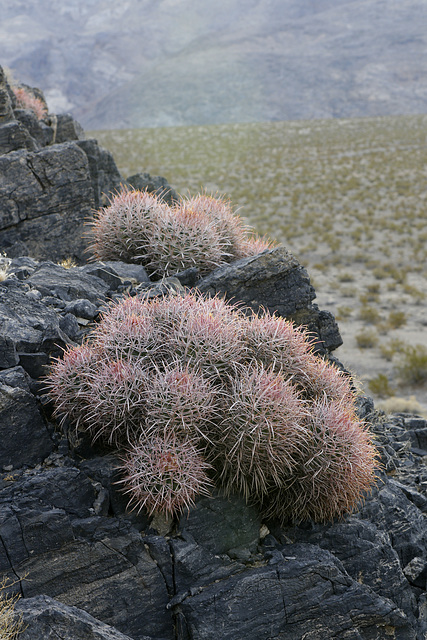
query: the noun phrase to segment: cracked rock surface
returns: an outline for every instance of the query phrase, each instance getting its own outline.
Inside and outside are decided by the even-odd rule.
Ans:
[[[97,322],[99,313],[108,302],[143,291],[151,295],[166,294],[168,285],[179,293],[189,274],[179,275],[169,283],[150,284],[142,270],[119,263],[97,264],[69,269],[25,258],[9,260],[9,275],[0,286],[0,341],[4,346],[0,377],[0,572],[8,581],[10,591],[23,596],[19,606],[27,626],[26,637],[89,639],[130,638],[134,640],[236,640],[294,640],[325,638],[424,640],[426,632],[427,532],[427,421],[410,415],[383,416],[368,398],[359,399],[360,416],[372,423],[383,465],[376,488],[356,513],[334,523],[279,527],[274,521],[262,522],[256,509],[237,496],[201,498],[190,511],[172,522],[128,511],[125,496],[119,491],[116,454],[77,437],[67,423],[55,424],[42,382],[43,371],[55,352],[55,341],[77,345]],[[72,339],[61,326],[74,330]]]

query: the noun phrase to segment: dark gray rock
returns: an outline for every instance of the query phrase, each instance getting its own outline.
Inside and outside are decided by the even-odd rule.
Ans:
[[[31,380],[29,376],[24,369],[20,366],[15,366],[17,367],[9,368],[4,370],[0,370],[0,383],[6,385],[10,387],[17,387],[25,391],[30,391],[30,386]]]
[[[60,328],[71,340],[76,341],[79,339],[80,333],[80,326],[76,318],[76,316],[70,313],[67,313],[59,319],[59,324]]]
[[[195,589],[175,607],[180,618],[181,638],[195,638],[199,640],[247,638],[259,639],[282,638],[293,640],[327,638],[376,638],[385,640],[391,636],[401,640],[415,639],[416,635],[405,615],[389,600],[379,597],[370,589],[352,579],[337,558],[316,546],[307,544],[295,544],[284,546],[272,556],[268,564],[251,568],[221,580],[217,580],[199,590]]]
[[[18,386],[10,386],[0,381],[0,468],[11,467],[15,469],[24,465],[34,465],[43,461],[53,450],[54,445],[49,435],[45,421],[39,410],[36,401],[29,388],[25,389],[22,380]]]
[[[24,285],[16,287],[4,286],[3,282],[0,286],[0,345],[4,345],[0,352],[0,368],[6,368],[17,365],[20,361],[20,353],[25,354],[22,363],[24,367],[26,355],[39,352],[57,354],[60,346],[64,347],[70,340],[60,329],[58,315],[40,302],[31,298],[25,294]]]
[[[82,298],[78,298],[78,299],[68,302],[65,307],[64,312],[68,314],[70,313],[77,317],[90,320],[94,319],[98,312],[97,306],[86,299]]]
[[[391,478],[389,481],[379,486],[373,498],[369,499],[360,511],[360,517],[369,521],[375,522],[376,526],[389,534],[393,542],[393,547],[397,553],[402,566],[404,567],[414,558],[419,556],[424,557],[427,546],[427,530],[425,516],[416,506],[400,489]]]
[[[87,273],[93,274],[104,279],[109,283],[111,288],[110,279],[104,274],[112,274],[120,278],[120,281],[129,281],[136,284],[144,283],[145,284],[150,284],[150,280],[146,271],[142,265],[130,264],[119,261],[104,261],[82,266],[81,270]]]
[[[116,290],[120,287],[122,283],[122,279],[113,265],[116,263],[103,263],[97,262],[82,266],[78,269],[83,273],[95,276],[99,278],[105,282],[109,287],[112,291]],[[123,262],[118,264],[124,264]]]
[[[8,154],[11,152],[23,149],[30,151],[34,151],[38,149],[38,145],[35,139],[30,134],[23,124],[17,121],[11,121],[4,123],[0,123],[0,154]]]
[[[14,119],[13,109],[14,105],[14,97],[11,90],[2,67],[0,67],[0,125],[4,124],[4,123]]]
[[[36,353],[29,353],[19,352],[19,361],[20,365],[24,368],[31,378],[36,379],[40,378],[47,374],[47,366],[49,362],[49,357],[46,353],[42,352]]]
[[[60,144],[64,142],[84,139],[85,135],[82,126],[69,114],[59,114],[52,117],[52,127],[54,128],[55,134],[53,142]]]
[[[21,563],[21,570],[32,576],[30,580],[23,585],[24,597],[30,597],[37,594],[45,594],[58,599],[66,604],[79,607],[101,620],[116,627],[136,640],[146,635],[172,640],[174,637],[171,613],[165,608],[169,600],[163,578],[155,563],[148,554],[140,535],[135,532],[127,536],[108,538],[91,543],[79,540]]]
[[[125,183],[124,179],[121,175],[111,153],[98,145],[98,142],[94,139],[80,140],[76,143],[83,150],[87,157],[94,196],[94,206],[97,209],[108,204],[110,196],[120,190]]]
[[[89,478],[78,469],[74,467],[67,466],[44,469],[42,473],[25,474],[20,481],[16,481],[12,487],[2,492],[3,497],[9,494],[13,500],[17,500],[22,496],[31,495],[33,500],[64,511],[71,516],[77,516],[81,518],[87,517],[91,514],[96,496],[95,488]]]
[[[14,117],[22,124],[36,142],[39,147],[47,146],[53,142],[54,134],[52,127],[42,120],[39,120],[33,111],[29,109],[14,109]]]
[[[343,343],[335,320],[329,312],[320,311],[312,302],[316,295],[306,270],[284,247],[278,247],[255,256],[242,259],[218,268],[197,282],[196,286],[202,292],[213,296],[219,294],[235,302],[239,302],[259,313],[263,309],[294,321],[298,324],[306,326],[318,338],[317,351],[331,352]]]
[[[32,152],[21,150],[0,156],[0,173],[2,177],[2,183],[0,187],[0,249],[7,252],[13,252],[13,245],[19,242],[23,242],[33,258],[60,260],[71,256],[82,262],[87,242],[83,239],[84,223],[91,214],[94,204],[93,194],[87,158],[76,142],[69,142]]]
[[[258,543],[261,523],[257,509],[248,506],[240,496],[232,496],[228,498],[218,497],[214,500],[210,498],[202,498],[198,500],[194,508],[180,517],[180,529],[191,536],[197,543],[214,554],[223,554],[227,552],[230,556],[240,558],[243,553],[246,557],[256,550]]]
[[[90,275],[81,270],[77,266],[67,269],[51,262],[41,262],[28,279],[27,283],[39,291],[45,296],[54,295],[67,303],[79,299],[85,299],[94,304],[99,304],[104,301],[109,289],[109,285],[102,279],[94,275]]]
[[[63,604],[47,596],[42,595],[31,598],[20,599],[15,606],[16,613],[21,616],[24,628],[19,635],[21,640],[32,640],[39,638],[45,640],[86,640],[132,640],[129,636],[122,634],[115,629],[101,622],[81,609]],[[153,640],[148,638],[141,638],[141,640]]]
[[[294,542],[305,542],[317,545],[329,551],[340,560],[348,573],[355,581],[367,586],[380,596],[394,602],[412,624],[416,624],[417,608],[417,602],[414,594],[403,572],[398,555],[392,544],[392,540],[388,532],[381,530],[374,524],[356,517],[350,517],[343,522],[324,525],[314,525],[310,527],[298,527],[284,531],[287,537]]]
[[[180,201],[180,196],[169,184],[165,178],[161,176],[152,176],[148,173],[138,173],[127,178],[127,182],[135,189],[143,191],[145,190],[150,193],[154,193],[171,206]]]

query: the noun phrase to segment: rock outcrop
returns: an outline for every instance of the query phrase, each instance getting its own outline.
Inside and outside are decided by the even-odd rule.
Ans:
[[[317,337],[319,350],[325,358],[342,342],[333,316],[313,304],[315,293],[305,269],[285,249],[279,248],[221,267],[201,280],[195,268],[153,284],[141,266],[115,262],[94,263],[66,268],[51,261],[70,254],[81,257],[82,247],[77,239],[83,207],[100,200],[119,175],[111,158],[92,141],[82,141],[80,128],[69,118],[57,123],[51,139],[44,127],[36,129],[32,118],[18,113],[5,80],[0,76],[0,141],[6,139],[5,126],[25,127],[25,145],[0,155],[5,178],[0,185],[4,205],[0,205],[0,248],[10,253],[0,258],[0,527],[0,572],[9,593],[22,596],[16,606],[26,626],[20,637],[84,640],[267,640],[368,639],[425,640],[427,629],[427,420],[403,414],[388,417],[376,411],[370,398],[360,398],[358,412],[375,433],[382,466],[373,492],[353,515],[325,524],[304,523],[281,526],[275,521],[262,521],[256,508],[236,495],[226,498],[219,493],[198,499],[195,506],[175,520],[148,516],[145,511],[131,512],[120,489],[117,452],[91,441],[66,422],[58,424],[42,379],[50,362],[67,346],[81,343],[94,327],[106,306],[127,296],[177,295],[194,286],[207,295],[221,294],[257,311],[263,307],[307,326]],[[141,175],[154,191],[168,186]],[[23,247],[31,256],[16,256]]]
[[[188,273],[151,285],[142,268],[121,263],[95,264],[67,269],[51,263],[20,258],[9,261],[9,275],[1,284],[0,328],[3,360],[0,375],[0,573],[8,579],[11,591],[23,596],[18,608],[24,615],[27,637],[61,631],[65,638],[131,638],[135,640],[269,638],[389,638],[422,640],[426,631],[427,515],[427,421],[405,415],[386,417],[377,413],[368,398],[360,401],[360,414],[374,425],[383,466],[374,492],[356,514],[326,525],[305,524],[280,527],[274,522],[262,522],[255,507],[247,506],[239,496],[202,498],[176,522],[148,518],[144,512],[128,512],[125,498],[119,490],[116,453],[76,438],[72,428],[54,423],[43,385],[44,367],[63,345],[79,343],[95,324],[105,305],[126,295],[159,295],[172,288],[178,294],[189,277]],[[305,300],[306,288],[282,286],[282,294],[295,308]],[[263,274],[268,254],[262,255]]]
[[[0,251],[12,257],[27,255],[39,259],[58,261],[71,258],[81,264],[87,260],[87,242],[84,237],[84,224],[93,214],[94,210],[107,204],[109,195],[131,185],[120,173],[110,152],[100,147],[95,139],[85,139],[83,129],[70,115],[48,115],[40,121],[32,110],[17,108],[14,95],[0,67],[0,198]],[[143,173],[132,176],[132,183],[163,194],[165,198],[177,199],[178,195],[170,187],[164,178]]]

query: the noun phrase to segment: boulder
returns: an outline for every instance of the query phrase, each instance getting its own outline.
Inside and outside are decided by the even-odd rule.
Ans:
[[[98,142],[94,139],[80,140],[76,143],[84,152],[87,156],[91,182],[94,196],[94,208],[97,209],[108,204],[111,195],[121,190],[125,182],[118,169],[111,153],[98,145]]]
[[[127,183],[133,188],[144,192],[145,190],[158,196],[171,206],[179,202],[180,198],[179,194],[172,188],[164,177],[160,176],[152,176],[148,173],[137,173],[127,178]]]
[[[36,142],[39,148],[46,146],[52,143],[54,138],[54,131],[52,127],[42,120],[39,120],[32,110],[28,109],[14,109],[14,117],[22,124]]]
[[[24,243],[29,254],[36,259],[41,257],[59,261],[71,256],[80,262],[84,260],[86,241],[82,238],[84,230],[84,222],[91,215],[94,204],[93,190],[89,170],[87,156],[75,142],[68,142],[34,151],[29,151],[22,149],[0,156],[0,173],[2,177],[0,188],[0,250],[6,251],[9,255],[14,255],[13,247],[18,243]]]
[[[54,130],[54,137],[53,142],[57,143],[61,143],[74,140],[80,140],[85,138],[84,130],[78,122],[69,114],[59,114],[51,117],[52,121],[52,126]]]
[[[101,622],[81,609],[65,605],[47,596],[42,595],[19,600],[16,605],[16,612],[21,618],[24,627],[19,636],[20,640],[32,640],[39,638],[45,640],[56,640],[60,638],[64,640],[132,640],[129,636],[122,634],[115,629]]]
[[[46,422],[40,410],[35,397],[31,392],[24,369],[20,366],[6,371],[10,374],[4,377],[0,371],[0,469],[15,469],[27,465],[33,466],[41,462],[53,451],[54,445],[48,430]]]
[[[306,270],[284,247],[277,247],[257,255],[241,259],[218,268],[197,282],[196,287],[200,292],[213,296],[218,294],[231,301],[240,303],[258,313],[264,309],[305,326],[318,341],[316,347],[319,352],[329,353],[343,343],[333,315],[326,311],[319,311],[318,306],[312,303],[316,295]]]
[[[350,577],[340,561],[331,553],[313,545],[299,543],[282,546],[259,566],[248,567],[229,576],[194,588],[175,608],[180,620],[180,638],[197,638],[201,640],[232,640],[239,638],[277,639],[282,638],[293,640],[327,638],[366,638],[373,637],[385,640],[390,637],[415,640],[417,636],[406,616],[389,600],[378,596],[371,590]]]
[[[14,116],[13,112],[14,104],[14,98],[2,67],[0,67],[0,126],[9,121],[13,120]]]
[[[32,137],[26,128],[19,121],[12,121],[4,123],[0,123],[0,154],[8,154],[11,152],[21,149],[25,149],[29,151],[35,151],[38,147],[36,140]]]

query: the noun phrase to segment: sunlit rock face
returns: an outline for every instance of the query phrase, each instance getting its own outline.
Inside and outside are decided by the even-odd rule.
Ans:
[[[425,76],[427,63],[423,54],[426,43],[425,24],[427,8],[412,0],[385,4],[384,0],[342,2],[338,0],[319,0],[303,3],[293,0],[220,0],[202,5],[196,0],[164,0],[154,3],[148,0],[134,0],[113,4],[107,0],[58,2],[54,3],[7,0],[3,5],[0,29],[2,61],[20,80],[43,88],[52,112],[70,112],[88,129],[164,126],[175,125],[419,113],[425,112],[427,90],[418,79]]]

